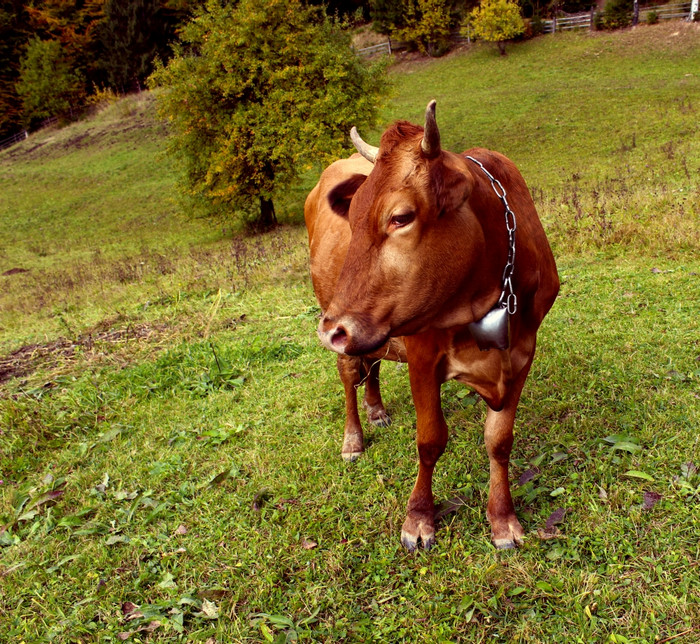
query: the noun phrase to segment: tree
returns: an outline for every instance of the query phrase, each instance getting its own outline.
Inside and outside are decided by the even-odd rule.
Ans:
[[[55,40],[43,40],[36,38],[28,44],[26,54],[21,63],[20,79],[17,85],[17,91],[23,102],[23,117],[28,122],[55,116],[64,117],[69,115],[76,104],[80,104],[84,93],[84,79],[76,72],[61,43]]]
[[[497,42],[501,55],[506,55],[505,42],[524,32],[525,28],[524,22],[521,16],[519,4],[512,0],[482,0],[481,4],[470,15],[470,25],[477,37],[488,41]]]
[[[22,102],[16,91],[16,84],[19,78],[20,70],[20,63],[24,49],[24,45],[27,41],[31,32],[29,24],[29,17],[23,0],[0,0],[0,140],[14,133],[20,128],[21,120]]]
[[[105,73],[108,85],[122,92],[130,91],[134,86],[139,86],[152,72],[155,59],[159,54],[167,52],[166,24],[161,14],[162,0],[106,0],[104,7],[104,19],[100,26],[101,66]]]
[[[255,223],[264,229],[276,223],[273,198],[296,179],[300,171],[315,160],[329,161],[341,153],[351,125],[365,127],[375,122],[380,97],[386,89],[383,67],[368,66],[351,51],[350,37],[317,8],[304,6],[300,0],[246,0],[222,6],[218,0],[210,0],[184,28],[178,52],[166,67],[160,65],[151,80],[166,89],[159,94],[160,113],[171,122],[170,150],[183,165],[182,188],[207,215],[236,216],[258,202],[260,210]]]
[[[170,42],[175,39],[177,28],[189,15],[193,7],[202,6],[204,0],[32,0],[0,0],[0,139],[17,132],[20,126],[37,119],[38,112],[56,110],[57,96],[70,95],[71,105],[69,110],[61,110],[64,116],[71,112],[76,115],[82,106],[79,102],[93,90],[111,83],[118,89],[128,89],[137,81],[143,81],[152,70],[154,56],[167,60],[171,53]],[[39,83],[41,59],[46,63],[52,56],[61,73],[57,87]],[[61,48],[59,53],[53,45],[31,45],[32,54],[27,58],[32,39],[58,42]],[[20,68],[23,59],[25,63],[24,96],[19,96]],[[43,111],[35,102],[42,95],[50,101]],[[80,90],[74,84],[79,80],[83,81]],[[109,16],[105,17],[105,6],[109,4]],[[124,68],[127,72],[119,76],[118,71]],[[30,110],[23,114],[23,104]]]
[[[422,52],[434,56],[440,56],[448,50],[450,42],[450,31],[451,23],[450,4],[448,0],[409,0],[406,9],[406,13],[404,17],[405,26],[395,32],[398,38],[415,45]]]
[[[406,8],[404,0],[371,0],[371,9],[370,13],[374,30],[381,34],[390,35],[397,29],[400,29],[406,26],[405,15]]]
[[[85,78],[86,88],[89,81],[94,81],[98,64],[97,41],[97,28],[103,18],[103,6],[106,0],[37,0],[27,7],[34,35],[43,40],[57,40],[63,48],[64,55],[79,75]]]

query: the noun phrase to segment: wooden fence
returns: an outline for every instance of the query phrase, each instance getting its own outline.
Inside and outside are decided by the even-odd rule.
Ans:
[[[372,56],[376,54],[385,54],[390,55],[392,52],[392,44],[390,39],[386,42],[375,45],[363,48],[357,50],[356,53],[362,56]]]
[[[544,20],[544,33],[553,33],[557,31],[580,29],[594,29],[595,12],[592,9],[590,12],[568,15],[559,16],[551,20]],[[686,18],[690,18],[691,6],[691,2],[677,2],[660,5],[639,7],[639,22],[643,23],[647,21],[647,17],[651,12],[655,12],[659,20],[668,20]]]
[[[0,150],[7,148],[19,142],[24,140],[30,136],[27,130],[25,130],[0,141]]]
[[[23,130],[1,141],[0,142],[0,151],[1,151],[29,138],[30,134],[27,130]],[[40,123],[38,130],[58,123],[58,117],[49,117]]]

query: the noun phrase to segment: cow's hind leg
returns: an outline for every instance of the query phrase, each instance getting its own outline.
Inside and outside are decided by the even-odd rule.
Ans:
[[[389,426],[391,422],[383,403],[380,390],[379,375],[381,360],[379,359],[373,360],[363,359],[364,377],[365,391],[364,395],[363,406],[367,412],[369,421],[376,426],[383,427]]]
[[[506,398],[504,406],[499,412],[489,408],[486,417],[484,438],[489,459],[490,473],[490,481],[487,514],[491,527],[493,544],[500,549],[514,548],[522,543],[524,532],[516,516],[510,490],[509,477],[509,463],[513,440],[513,429],[516,411],[520,396],[529,368],[529,364],[518,376]]]
[[[342,452],[343,459],[347,461],[355,461],[363,451],[363,434],[357,404],[357,389],[361,382],[362,358],[343,355],[338,355],[337,362],[337,368],[345,391],[345,410],[346,414]]]

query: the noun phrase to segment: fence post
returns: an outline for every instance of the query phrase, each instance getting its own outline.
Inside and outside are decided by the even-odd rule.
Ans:
[[[594,31],[595,27],[595,13],[596,5],[592,5],[590,11],[590,31]]]

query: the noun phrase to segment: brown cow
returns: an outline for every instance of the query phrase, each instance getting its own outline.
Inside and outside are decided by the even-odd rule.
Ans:
[[[317,262],[314,284],[323,283],[324,294],[319,297],[324,313],[317,330],[324,345],[342,356],[377,355],[391,338],[403,335],[417,420],[418,478],[409,500],[400,540],[411,551],[420,543],[428,549],[434,540],[433,470],[446,445],[448,434],[440,403],[440,384],[453,378],[473,388],[488,404],[484,436],[490,464],[490,484],[487,513],[495,546],[510,549],[521,542],[524,532],[515,514],[509,486],[508,470],[516,408],[535,353],[536,332],[560,289],[555,262],[527,186],[513,163],[498,153],[478,148],[459,155],[441,149],[433,100],[426,110],[425,128],[400,120],[383,133],[379,148],[366,145],[354,132],[354,141],[362,155],[375,164],[368,176],[364,165],[355,175],[328,180],[336,185],[319,189],[336,211],[343,212],[348,201],[349,243],[345,232],[330,235],[327,248],[319,219],[311,233],[313,262]],[[330,259],[335,253],[346,256],[340,272],[338,259]],[[325,225],[341,230],[338,222]]]

